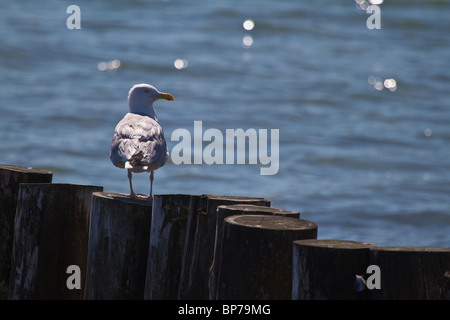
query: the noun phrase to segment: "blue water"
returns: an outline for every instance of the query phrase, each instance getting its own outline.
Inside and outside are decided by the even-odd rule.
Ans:
[[[127,111],[127,92],[133,84],[145,82],[175,96],[176,102],[158,101],[155,106],[171,150],[179,142],[171,141],[171,133],[179,127],[193,132],[194,120],[202,121],[203,129],[216,128],[225,133],[225,129],[279,129],[279,172],[275,175],[260,175],[260,165],[175,165],[170,161],[155,173],[154,193],[218,194],[262,197],[272,200],[272,206],[301,211],[301,217],[319,224],[319,238],[367,241],[380,245],[417,245],[450,247],[450,74],[450,1],[387,1],[380,5],[381,29],[367,29],[366,22],[370,15],[360,9],[355,1],[174,1],[25,1],[3,2],[0,7],[0,163],[52,170],[55,183],[102,185],[107,192],[129,192],[126,172],[113,166],[109,159],[109,149],[114,127]],[[68,30],[66,9],[73,3],[81,9],[81,29]],[[149,186],[148,174],[133,175],[136,192],[147,194]],[[254,21],[254,29],[245,30],[242,23],[249,19]],[[396,85],[389,89],[382,84],[392,78]],[[175,67],[177,59],[184,62],[181,69]]]

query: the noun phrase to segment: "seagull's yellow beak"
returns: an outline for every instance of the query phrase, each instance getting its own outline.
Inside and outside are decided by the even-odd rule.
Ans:
[[[164,99],[169,101],[173,101],[175,100],[174,96],[168,93],[161,93],[156,97],[159,99]]]

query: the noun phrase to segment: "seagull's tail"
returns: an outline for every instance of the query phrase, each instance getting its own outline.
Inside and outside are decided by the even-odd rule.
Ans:
[[[148,161],[143,161],[144,157],[144,155],[143,151],[139,151],[138,153],[133,155],[125,164],[125,167],[129,169],[130,169],[134,167],[141,167],[148,166]]]

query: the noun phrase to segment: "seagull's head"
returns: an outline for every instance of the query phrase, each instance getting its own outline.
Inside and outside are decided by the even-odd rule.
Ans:
[[[147,114],[153,111],[154,113],[152,106],[155,101],[159,99],[164,99],[170,101],[175,101],[174,97],[171,94],[158,91],[154,86],[147,84],[137,84],[132,87],[129,92],[128,97],[130,112],[139,113],[143,113]]]

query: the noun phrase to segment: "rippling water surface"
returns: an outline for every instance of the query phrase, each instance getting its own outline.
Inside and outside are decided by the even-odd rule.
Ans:
[[[101,185],[109,192],[128,192],[126,172],[114,167],[109,160],[109,148],[114,127],[128,110],[126,98],[132,84],[146,82],[174,95],[176,102],[158,101],[155,105],[171,151],[178,142],[170,139],[176,128],[184,128],[193,133],[194,121],[202,121],[203,129],[215,128],[224,133],[226,129],[279,129],[279,169],[276,175],[260,175],[261,165],[175,165],[171,161],[155,173],[154,193],[222,194],[264,197],[273,201],[271,206],[300,211],[303,218],[319,224],[319,237],[373,242],[379,245],[430,245],[450,247],[450,38],[449,1],[386,1],[380,5],[381,29],[367,29],[366,22],[369,16],[355,1],[151,1],[75,1],[77,2],[27,1],[2,3],[0,13],[0,162],[54,171],[54,182]],[[71,4],[79,5],[81,12],[81,29],[68,30],[66,8]],[[135,189],[141,193],[148,193],[148,175],[134,175]]]

